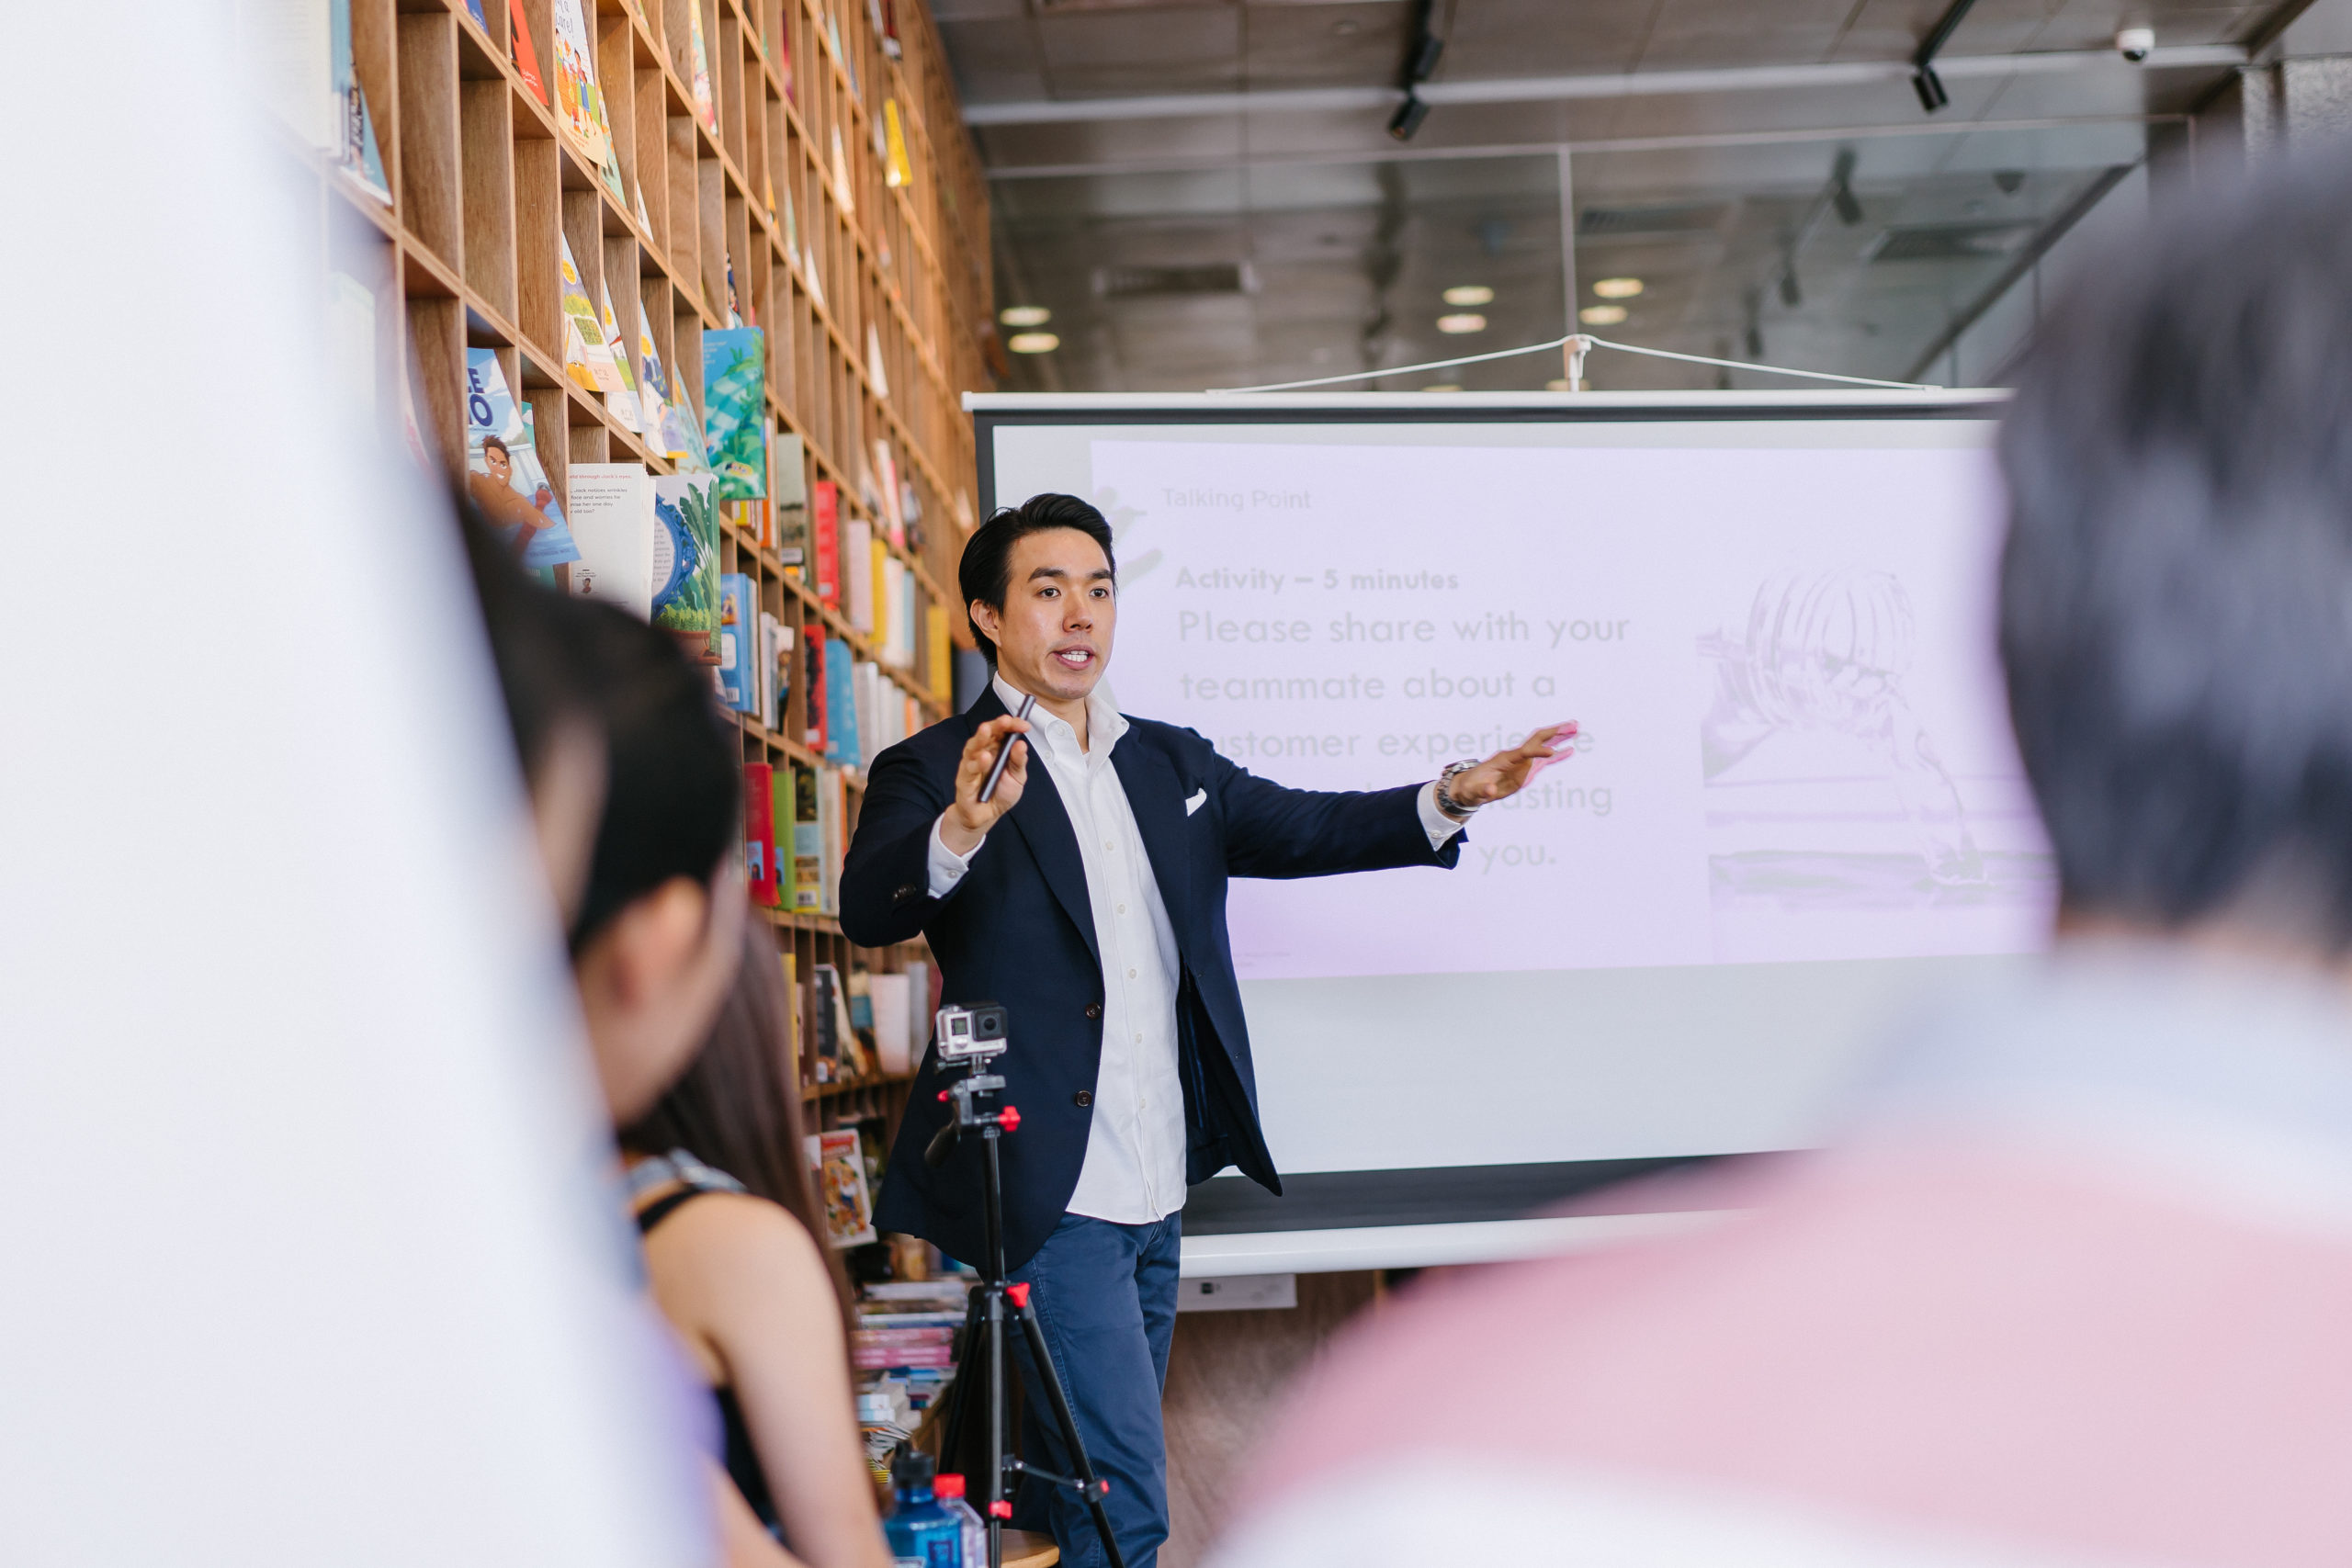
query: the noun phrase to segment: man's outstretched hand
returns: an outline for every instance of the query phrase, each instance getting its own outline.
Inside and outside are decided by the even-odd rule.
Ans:
[[[1026,743],[1015,745],[992,797],[983,804],[978,798],[1001,745],[1012,744],[1012,737],[1028,732],[1030,723],[1008,714],[988,721],[977,729],[961,754],[956,783],[956,800],[940,820],[941,840],[959,857],[972,853],[994,824],[1020,800],[1024,786],[1029,748]]]
[[[1477,807],[1507,797],[1521,790],[1541,768],[1564,758],[1579,728],[1574,720],[1536,728],[1521,746],[1494,754],[1475,767],[1454,774],[1447,786],[1447,794],[1464,807]]]

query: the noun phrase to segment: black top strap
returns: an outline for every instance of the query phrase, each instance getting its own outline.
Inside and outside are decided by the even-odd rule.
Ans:
[[[641,1236],[647,1235],[683,1205],[717,1189],[693,1186],[684,1186],[663,1196],[636,1213],[636,1222]]]

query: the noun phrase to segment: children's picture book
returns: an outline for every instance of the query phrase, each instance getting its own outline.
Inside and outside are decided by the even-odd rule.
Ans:
[[[337,169],[368,196],[389,208],[391,198],[372,116],[354,64],[350,0],[333,0],[330,30],[334,101],[337,116],[335,156]]]
[[[775,543],[782,563],[790,568],[806,563],[808,540],[808,497],[804,439],[797,434],[785,432],[773,435],[770,445],[770,495],[775,535]]]
[[[755,500],[765,496],[767,457],[764,447],[764,338],[759,328],[734,328],[703,333],[704,425],[710,468],[718,476],[718,499]]]
[[[719,552],[712,476],[705,473],[657,477],[653,482],[656,531],[652,624],[677,636],[690,658],[707,665],[720,662]]]
[[[466,0],[468,9],[477,26],[487,31],[489,26],[484,9],[483,0]]]
[[[599,278],[599,325],[612,356],[620,388],[607,396],[609,409],[627,430],[641,433],[645,430],[638,380],[633,366],[634,357],[627,347],[628,339],[615,313],[607,283]]]
[[[842,573],[844,580],[844,611],[854,630],[869,635],[876,630],[873,536],[870,524],[854,517],[842,526]]]
[[[621,388],[620,378],[594,306],[587,293],[567,238],[560,232],[560,284],[561,306],[565,322],[564,364],[568,376],[585,391],[609,393]]]
[[[605,108],[597,85],[594,41],[582,0],[551,0],[559,123],[577,142],[577,149],[590,165],[601,169],[611,155],[611,134]]]
[[[756,632],[752,610],[756,602],[753,585],[746,573],[725,573],[720,576],[719,660],[718,669],[722,702],[733,711],[751,713],[755,705],[752,659]]]
[[[744,763],[744,864],[752,901],[759,907],[773,907],[779,901],[778,864],[773,817],[773,769],[769,763]]]
[[[688,0],[689,29],[694,109],[696,118],[710,134],[717,136],[715,106],[702,14],[702,0]]]
[[[573,464],[570,465],[571,520],[582,561],[571,573],[571,592],[619,604],[642,619],[651,620],[660,529],[655,521],[653,476],[637,463]]]
[[[549,106],[548,95],[540,69],[536,49],[524,10],[523,0],[508,0],[510,24],[510,51],[514,66],[524,84],[543,107]]]
[[[928,668],[927,682],[933,700],[944,702],[951,701],[953,679],[953,648],[948,613],[944,606],[934,604],[925,609],[925,652]]]
[[[821,604],[839,609],[842,600],[839,489],[833,480],[817,480],[813,485],[810,520],[813,586]]]
[[[863,764],[854,681],[854,656],[847,643],[837,638],[827,638],[825,646],[825,685],[827,706],[825,759],[840,767],[855,768]]]
[[[581,559],[581,553],[540,463],[530,427],[528,406],[514,399],[493,349],[471,348],[467,351],[468,495],[526,570],[544,570]]]
[[[822,840],[814,775],[798,770],[790,770],[794,775],[791,907],[798,914],[818,915],[822,910]]]

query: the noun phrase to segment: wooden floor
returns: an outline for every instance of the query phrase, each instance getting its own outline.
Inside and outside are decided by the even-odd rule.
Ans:
[[[1177,1317],[1164,1402],[1171,1523],[1170,1539],[1159,1556],[1159,1568],[1196,1568],[1225,1520],[1227,1500],[1289,1387],[1347,1320],[1374,1304],[1380,1292],[1376,1273],[1300,1274],[1295,1308],[1277,1311],[1183,1313]]]

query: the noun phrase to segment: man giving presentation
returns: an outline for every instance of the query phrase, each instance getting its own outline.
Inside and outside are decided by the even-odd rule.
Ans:
[[[1544,727],[1515,750],[1447,767],[1437,780],[1368,794],[1295,791],[1250,775],[1193,730],[1120,714],[1101,682],[1113,651],[1117,606],[1112,534],[1100,512],[1079,498],[1046,493],[985,521],[964,550],[958,581],[977,641],[995,672],[971,708],[887,750],[874,761],[842,881],[842,926],[851,942],[871,947],[927,937],[950,1002],[1000,1001],[1009,1010],[1011,1050],[996,1064],[1022,1124],[1002,1145],[1006,1262],[1032,1294],[1129,1568],[1150,1568],[1168,1525],[1160,1403],[1176,1305],[1181,1217],[1187,1187],[1232,1166],[1280,1193],[1257,1115],[1253,1067],[1224,915],[1230,876],[1288,878],[1457,862],[1469,813],[1515,792],[1575,734],[1573,723]],[[891,1154],[876,1215],[879,1227],[925,1237],[959,1259],[981,1256],[982,1230],[978,1142],[967,1141],[937,1170],[922,1153],[948,1116],[934,1054],[927,1054]],[[1013,1523],[1053,1531],[1067,1563],[1100,1564],[1103,1551],[1081,1501],[1023,1482]],[[1070,1473],[1032,1368],[1023,1365],[1029,1415],[1021,1441],[1031,1462]],[[992,798],[978,798],[1001,747],[1012,750]],[[1031,720],[1012,716],[1025,695],[1036,698]]]

